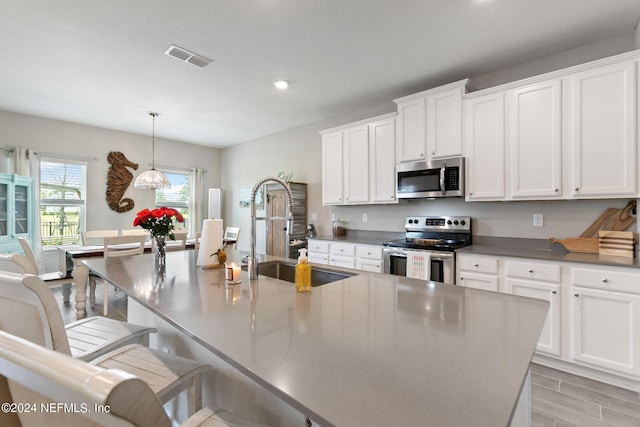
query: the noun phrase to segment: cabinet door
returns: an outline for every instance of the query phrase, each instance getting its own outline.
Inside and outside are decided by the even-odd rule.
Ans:
[[[509,92],[507,108],[509,112],[509,147],[511,148],[510,177],[511,197],[522,199],[558,198],[562,195],[561,182],[561,80],[553,80],[516,89]]]
[[[33,220],[30,207],[31,203],[31,199],[32,185],[31,181],[25,182],[21,180],[16,180],[13,187],[13,201],[12,205],[13,215],[13,222],[12,227],[14,238],[21,237],[28,237],[32,234],[31,229]]]
[[[358,258],[356,262],[356,269],[360,270],[377,273],[382,273],[383,268],[382,261],[378,260],[379,261],[368,259]]]
[[[571,296],[573,313],[572,338],[572,358],[578,361],[637,376],[640,372],[640,351],[638,347],[640,343],[640,327],[638,323],[640,296],[615,292],[576,287],[573,287]]]
[[[355,269],[355,258],[351,257],[345,257],[330,255],[329,258],[329,265],[345,268]]]
[[[461,271],[458,280],[456,284],[466,287],[479,289],[497,292],[499,291],[499,281],[497,276],[490,275],[486,275]]]
[[[438,158],[462,155],[462,102],[463,88],[461,87],[447,91],[431,95],[427,98],[427,144],[432,158]]]
[[[342,132],[335,132],[337,133],[327,134],[322,136],[322,182],[323,204],[343,204],[343,153]]]
[[[368,127],[366,124],[355,128],[348,129],[343,132],[344,158],[344,175],[345,203],[365,203],[369,201],[369,150]]]
[[[573,114],[572,137],[573,197],[612,197],[637,194],[636,185],[636,125],[637,121],[636,102],[636,66],[634,62],[615,64],[576,74],[571,77],[573,89],[573,104],[571,109]]]
[[[537,351],[556,356],[560,356],[561,350],[560,293],[560,286],[530,281],[507,279],[505,284],[507,293],[528,297],[546,300],[550,303],[549,309],[546,320],[541,333],[540,339],[537,346]]]
[[[395,149],[395,118],[369,124],[370,185],[370,201],[378,203],[397,203],[396,194]]]
[[[424,97],[400,103],[397,106],[398,115],[397,118],[397,159],[399,162],[420,160],[426,159],[426,99]]]
[[[322,254],[310,252],[308,255],[308,259],[310,263],[315,264],[321,264],[328,265],[329,263],[329,255],[327,254]]]
[[[502,200],[505,196],[505,184],[504,159],[505,141],[504,96],[502,92],[464,100],[464,116],[465,120],[464,137],[468,160],[467,165],[467,191],[466,200]]]

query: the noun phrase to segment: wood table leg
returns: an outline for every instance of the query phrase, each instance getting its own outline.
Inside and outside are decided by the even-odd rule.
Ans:
[[[74,279],[76,286],[76,304],[77,318],[78,320],[86,317],[86,288],[89,275],[89,270],[82,265],[76,265],[73,271],[72,275]]]

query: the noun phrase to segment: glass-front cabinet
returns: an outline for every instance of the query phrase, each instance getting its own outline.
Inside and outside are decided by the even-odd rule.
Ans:
[[[26,237],[33,247],[34,225],[34,179],[14,174],[0,174],[0,253],[6,253],[23,252],[18,241],[18,237]]]

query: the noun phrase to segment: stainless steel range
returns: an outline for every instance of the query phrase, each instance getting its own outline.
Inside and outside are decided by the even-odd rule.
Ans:
[[[430,261],[430,279],[434,281],[455,284],[455,250],[472,244],[471,217],[458,217],[442,216],[438,217],[416,216],[406,217],[405,228],[405,239],[384,242],[384,273],[407,276],[407,257],[409,252],[426,252]]]

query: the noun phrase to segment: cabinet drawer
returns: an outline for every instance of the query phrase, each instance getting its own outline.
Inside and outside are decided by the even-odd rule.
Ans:
[[[319,254],[309,253],[308,257],[308,261],[313,264],[323,264],[328,265],[329,263],[329,256],[326,254]]]
[[[463,270],[494,274],[498,274],[498,258],[482,256],[468,255],[458,254],[458,266],[459,270]]]
[[[545,264],[532,262],[520,261],[507,261],[506,266],[507,276],[512,277],[540,280],[559,283],[561,279],[561,267],[558,265]]]
[[[329,258],[329,265],[336,266],[344,268],[355,269],[355,258],[338,256],[331,255]]]
[[[329,251],[329,242],[323,241],[313,240],[309,240],[308,243],[308,248],[309,252],[322,253],[328,253]]]
[[[336,255],[354,257],[355,255],[355,245],[346,243],[334,243],[332,242],[329,246],[329,253]]]
[[[371,272],[378,273],[382,273],[383,268],[382,261],[365,259],[363,258],[358,258],[356,262],[356,269]]]
[[[640,273],[635,273],[628,271],[621,271],[614,269],[599,269],[577,268],[572,268],[571,281],[572,285],[599,289],[603,290],[618,291],[636,294],[640,294]]]
[[[383,248],[382,246],[366,245],[357,245],[357,258],[363,258],[377,260],[382,260],[382,252]]]

